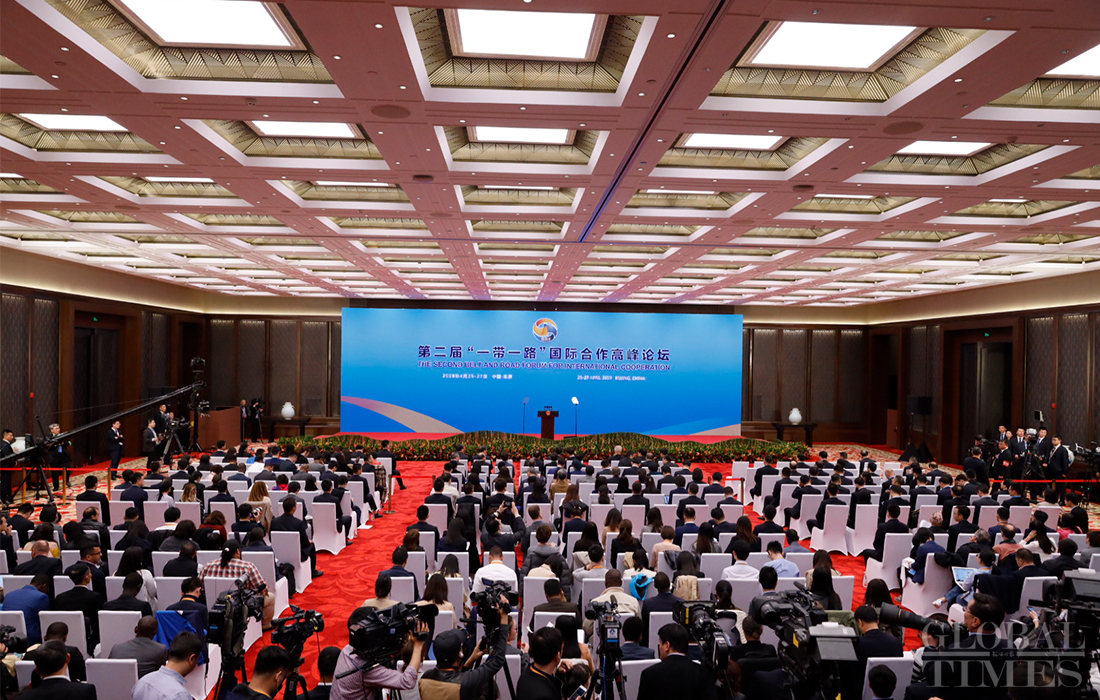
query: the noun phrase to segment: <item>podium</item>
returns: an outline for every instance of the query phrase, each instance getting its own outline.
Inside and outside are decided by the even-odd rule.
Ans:
[[[559,415],[559,411],[554,411],[550,406],[537,412],[541,419],[541,438],[546,439],[553,440],[555,435],[554,427],[555,425],[555,418]]]

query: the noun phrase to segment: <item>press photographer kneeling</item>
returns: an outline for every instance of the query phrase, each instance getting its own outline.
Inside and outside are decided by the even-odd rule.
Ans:
[[[337,663],[330,694],[330,700],[373,700],[381,697],[381,689],[409,690],[415,687],[429,637],[428,624],[422,617],[434,616],[435,606],[407,607],[401,603],[384,610],[367,607],[361,607],[353,611],[348,621],[349,644],[342,649]],[[395,669],[398,657],[409,642],[412,647],[411,657],[404,670],[400,672]]]

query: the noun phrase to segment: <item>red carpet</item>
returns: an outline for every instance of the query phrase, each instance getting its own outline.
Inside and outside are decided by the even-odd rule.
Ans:
[[[393,549],[400,544],[407,526],[415,520],[415,511],[430,491],[431,482],[441,470],[442,462],[401,462],[399,466],[408,490],[397,491],[392,505],[396,512],[376,521],[372,529],[361,531],[354,544],[337,555],[318,554],[318,568],[324,571],[324,576],[315,580],[305,591],[293,597],[291,603],[305,610],[316,610],[324,616],[325,630],[309,640],[303,651],[304,662],[300,671],[311,690],[318,681],[316,665],[320,649],[329,646],[343,647],[348,642],[347,617],[364,600],[373,596],[373,585],[378,572],[390,567],[390,559]],[[260,649],[270,644],[270,634],[265,634],[262,639],[254,644],[246,655],[246,667],[251,669]],[[286,617],[292,611],[288,610],[282,614]]]

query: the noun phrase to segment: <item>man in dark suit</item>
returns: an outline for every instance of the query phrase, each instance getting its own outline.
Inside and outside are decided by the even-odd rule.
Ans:
[[[164,577],[192,577],[198,575],[198,563],[197,558],[198,546],[193,542],[187,542],[180,547],[179,556],[166,562],[163,571]]]
[[[1047,462],[1048,470],[1055,483],[1055,487],[1059,495],[1060,501],[1065,502],[1066,490],[1065,478],[1067,478],[1070,465],[1070,457],[1069,448],[1063,444],[1060,436],[1054,436],[1051,441],[1052,449]]]
[[[62,575],[62,560],[50,556],[50,545],[44,541],[34,541],[31,546],[31,559],[18,565],[14,571],[14,575],[23,576],[34,576],[38,574],[46,574],[52,577]]]
[[[750,495],[755,496],[753,497],[762,495],[762,486],[764,477],[770,475],[776,475],[780,473],[773,458],[771,461],[764,466],[756,469],[754,475],[754,485],[750,491]]]
[[[764,507],[763,512],[764,521],[754,527],[753,531],[758,537],[762,534],[778,534],[782,533],[786,530],[775,521],[777,514],[776,505],[770,504]],[[731,528],[722,532],[732,532],[736,531],[736,525],[727,521],[725,522],[731,526]],[[716,526],[716,533],[719,531]]]
[[[635,481],[631,488],[632,495],[624,499],[624,505],[641,505],[645,507],[647,514],[650,506],[650,500],[643,495],[643,484],[639,481]]]
[[[872,505],[874,497],[873,491],[866,487],[866,479],[862,476],[857,476],[854,480],[854,484],[855,490],[852,495],[851,503],[847,523],[847,527],[854,528],[857,509],[857,505]]]
[[[637,700],[665,700],[669,698],[692,698],[696,700],[716,700],[717,693],[714,679],[704,667],[691,661],[687,656],[690,643],[690,636],[686,628],[677,623],[670,623],[661,627],[658,633],[660,641],[659,651],[661,662],[647,668],[642,672]]]
[[[877,471],[877,463],[870,455],[869,450],[862,450],[860,454],[860,459],[858,463],[860,473],[869,471],[873,473]]]
[[[1000,505],[999,501],[989,495],[990,488],[988,483],[979,482],[978,487],[978,499],[972,502],[970,505],[974,512],[973,522],[979,522],[982,507],[992,507],[995,509]]]
[[[648,634],[650,619],[653,612],[672,612],[677,604],[682,600],[671,593],[671,582],[667,573],[659,571],[654,578],[653,584],[657,595],[648,596],[646,600],[642,601],[641,610],[641,617],[644,627],[642,645],[649,646]]]
[[[792,494],[795,500],[795,505],[784,509],[785,519],[785,527],[789,527],[792,519],[799,519],[801,515],[802,498],[807,494],[818,494],[822,492],[815,486],[810,485],[810,475],[804,474],[799,477],[799,485],[793,490]]]
[[[74,571],[79,565],[84,564],[90,569],[92,576],[91,589],[100,594],[106,599],[106,579],[108,572],[106,565],[102,560],[102,550],[98,544],[90,543],[81,547],[80,552],[81,559],[64,571],[64,575],[71,577]]]
[[[5,469],[0,472],[0,497],[5,503],[11,498],[12,478],[12,471],[8,471],[7,469],[14,466],[14,460],[8,460],[0,464]],[[14,441],[14,433],[11,429],[5,428],[0,432],[0,458],[7,457],[15,454],[13,445]]]
[[[319,681],[317,685],[306,694],[306,700],[329,700],[336,667],[341,654],[341,648],[333,646],[328,646],[321,650],[318,657],[317,665]]]
[[[151,460],[156,457],[158,452],[160,440],[156,425],[156,420],[150,419],[147,423],[142,435],[142,454]]]
[[[980,447],[975,447],[970,449],[970,455],[965,458],[962,465],[964,472],[972,471],[975,475],[975,479],[979,482],[988,483],[989,480],[988,467],[986,463],[981,457],[982,451]]]
[[[699,491],[699,483],[693,482],[688,485],[687,491],[689,495],[685,498],[681,499],[677,508],[677,520],[681,522],[684,518],[683,514],[685,507],[705,505],[706,501],[698,495]]]
[[[970,521],[970,507],[966,505],[960,505],[955,508],[954,523],[947,528],[949,535],[947,549],[950,553],[956,550],[960,537],[964,542],[969,541],[970,535],[978,530],[977,524]]]
[[[917,496],[924,495],[934,495],[935,491],[928,485],[927,475],[921,474],[915,478],[915,481],[909,492],[909,504],[911,511],[916,510],[916,506]]]
[[[684,523],[676,527],[674,539],[674,543],[678,546],[682,546],[683,538],[684,534],[698,533],[699,527],[695,521],[696,513],[693,507],[689,506],[684,509],[683,518]]]
[[[62,611],[78,611],[83,613],[88,643],[88,648],[92,648],[99,642],[98,619],[98,612],[106,602],[106,596],[91,589],[92,575],[91,567],[86,562],[78,562],[69,569],[69,578],[74,584],[73,588],[57,595],[52,609]]]
[[[247,464],[243,463],[236,464],[236,471],[225,477],[225,481],[242,481],[251,487],[251,479],[246,474]]]
[[[845,502],[837,497],[838,496],[840,487],[835,483],[831,483],[828,487],[826,493],[826,497],[822,499],[814,518],[807,521],[807,525],[811,533],[813,530],[824,526],[824,521],[827,507],[830,505],[836,505],[847,506]]]
[[[297,505],[296,501],[284,498],[282,502],[283,515],[273,518],[271,525],[271,531],[299,532],[301,562],[309,559],[314,579],[324,574],[316,568],[316,550],[307,533],[306,525],[304,521],[296,517]]]
[[[952,522],[951,514],[953,508],[964,506],[969,504],[969,498],[965,494],[963,484],[956,484],[952,489],[952,496],[944,501],[942,508],[942,518],[944,523],[948,523]]]
[[[345,535],[346,545],[354,544],[350,538],[352,524],[352,519],[350,515],[344,514],[340,500],[333,495],[333,480],[321,480],[322,493],[318,495],[314,498],[314,503],[330,503],[335,505],[337,530],[343,530]]]
[[[621,648],[623,661],[638,660],[650,660],[655,658],[656,653],[653,649],[643,645],[642,641],[646,627],[641,618],[636,616],[630,616],[624,619],[622,625],[622,635],[623,641]]]
[[[454,518],[454,505],[451,497],[443,493],[446,483],[443,478],[436,478],[433,483],[433,492],[424,499],[425,505],[438,504],[445,504],[447,507],[447,522]],[[485,509],[483,513],[488,512],[491,503],[495,502],[497,507],[507,498],[502,487],[499,492],[487,499]]]
[[[91,684],[70,680],[70,656],[66,644],[59,640],[49,640],[33,652],[35,669],[41,679],[35,687],[31,688],[19,696],[23,700],[97,700],[96,687]]]
[[[778,508],[781,497],[781,493],[783,485],[797,485],[797,481],[791,477],[791,467],[784,467],[781,471],[781,478],[775,483],[771,494],[765,497],[765,505],[772,504]]]
[[[881,521],[885,519],[889,505],[895,502],[899,507],[904,506],[909,506],[909,501],[904,492],[903,488],[899,485],[895,485],[890,486],[889,494],[889,498],[881,503],[879,509],[879,520]]]
[[[29,541],[31,532],[35,528],[35,523],[30,520],[34,513],[34,504],[29,502],[25,502],[20,504],[15,514],[8,516],[8,523],[12,530],[16,531],[19,535],[20,542],[24,544]]]
[[[1025,485],[1014,482],[1007,487],[1010,493],[1010,497],[1000,504],[1001,506],[1009,508],[1016,506],[1031,506],[1030,501],[1024,496],[1025,490]]]
[[[861,554],[865,560],[869,559],[882,560],[885,542],[887,534],[898,533],[908,533],[909,529],[906,523],[899,521],[901,505],[895,501],[889,504],[886,509],[887,519],[878,526],[871,548],[864,550]]]
[[[722,472],[716,471],[712,473],[710,482],[703,490],[703,495],[712,494],[721,494],[724,492],[723,477]]]
[[[140,472],[131,472],[131,477],[132,481],[120,492],[118,500],[123,501],[129,501],[133,503],[133,507],[138,511],[138,517],[144,521],[144,504],[148,499],[148,495],[144,488],[144,474]],[[124,470],[124,475],[131,470]]]
[[[563,614],[570,614],[575,616],[579,626],[583,621],[580,611],[576,603],[568,601],[563,593],[559,579],[552,577],[545,579],[543,585],[546,601],[537,605],[533,608],[529,626],[529,630],[534,630],[535,613],[548,612]]]
[[[818,453],[818,460],[815,465],[821,472],[826,473],[833,470],[834,465],[828,461],[828,452],[823,450]]]
[[[196,631],[203,635],[208,626],[208,607],[199,601],[203,591],[202,581],[195,574],[181,582],[181,597],[179,601],[168,606],[167,609],[184,613],[191,613],[197,615],[202,621],[202,629]]]
[[[903,641],[879,628],[879,616],[877,610],[869,605],[861,605],[855,611],[855,619],[861,633],[856,642],[856,653],[861,663],[865,664],[868,658],[889,657],[903,657]],[[858,678],[862,679],[864,674],[860,673]]]
[[[710,510],[711,522],[714,528],[714,532],[716,536],[725,533],[732,533],[736,531],[736,525],[725,519],[725,514],[721,507],[716,506]]]
[[[1081,566],[1076,557],[1078,550],[1078,546],[1076,542],[1070,539],[1060,540],[1058,547],[1058,555],[1048,559],[1040,564],[1041,568],[1045,569],[1051,575],[1061,578],[1066,571],[1079,569]]]
[[[433,533],[436,545],[439,541],[440,533],[437,527],[427,521],[429,514],[429,510],[426,505],[422,505],[417,508],[417,521],[409,525],[405,531],[416,529],[421,533]],[[529,509],[529,515],[532,509],[537,513],[541,512],[537,505],[532,505]]]
[[[139,572],[132,572],[123,579],[122,594],[117,598],[107,602],[102,606],[102,610],[115,611],[139,611],[143,616],[154,615],[151,606],[148,602],[140,600],[138,596],[144,584],[144,580]]]
[[[75,500],[80,503],[85,503],[98,509],[98,519],[104,526],[111,526],[110,517],[109,500],[106,494],[101,493],[96,490],[98,486],[98,478],[93,475],[87,475],[84,480],[84,491],[76,496]],[[104,544],[109,546],[109,542]]]

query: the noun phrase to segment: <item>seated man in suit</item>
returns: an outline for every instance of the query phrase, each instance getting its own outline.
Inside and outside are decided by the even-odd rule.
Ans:
[[[866,560],[873,559],[881,562],[887,534],[898,533],[908,533],[909,529],[906,523],[900,522],[900,505],[896,502],[891,502],[886,509],[887,519],[879,524],[871,547],[864,550],[860,555]]]
[[[729,652],[729,659],[739,663],[743,660],[756,659],[775,659],[778,655],[774,646],[760,641],[763,630],[763,625],[750,615],[742,623],[745,639],[739,644],[733,646]],[[758,599],[763,598],[761,595]]]
[[[818,489],[810,484],[810,476],[807,474],[802,474],[799,478],[799,485],[793,490],[792,494],[795,500],[794,506],[784,508],[785,520],[784,527],[789,527],[792,519],[798,520],[801,516],[801,510],[802,498],[807,494],[817,494],[822,492]]]
[[[201,627],[196,629],[200,634],[204,634],[208,627],[208,607],[203,603],[199,602],[203,592],[202,580],[196,575],[187,578],[180,584],[181,596],[179,601],[168,606],[167,609],[179,612],[187,617],[194,615],[200,620]]]
[[[80,553],[81,559],[65,570],[64,575],[70,576],[72,571],[78,564],[83,563],[87,564],[92,574],[92,589],[106,598],[106,583],[107,569],[102,559],[102,550],[98,544],[92,543],[81,547]]]
[[[653,584],[656,594],[649,596],[641,604],[641,619],[643,628],[642,637],[642,644],[648,646],[649,642],[648,637],[649,623],[653,612],[669,612],[673,611],[677,603],[681,602],[680,598],[671,594],[671,580],[666,572],[659,572],[655,575]]]
[[[408,561],[408,553],[404,546],[399,546],[394,549],[391,559],[393,566],[379,573],[384,574],[391,578],[402,577],[414,577],[414,598],[419,601],[419,588],[415,578],[414,574],[406,569],[405,565]]]
[[[677,518],[678,522],[684,522],[684,511],[686,507],[705,505],[705,499],[699,496],[699,483],[694,481],[687,485],[688,496],[680,500],[677,509]]]
[[[65,645],[69,655],[69,666],[68,670],[70,679],[75,681],[86,682],[87,678],[86,661],[85,656],[79,648],[68,643],[69,628],[66,623],[58,621],[50,624],[46,629],[43,635],[42,642],[58,641]],[[27,661],[34,661],[34,654],[37,648],[32,648],[22,657]],[[37,671],[32,671],[31,680],[33,686],[42,680]]]
[[[318,657],[317,665],[319,681],[317,685],[307,693],[306,700],[329,700],[336,666],[341,654],[341,648],[329,645],[321,650]]]
[[[454,517],[454,502],[451,497],[443,493],[446,483],[442,478],[436,478],[433,484],[433,492],[423,500],[425,504],[445,504],[447,507],[447,523]],[[503,501],[503,488],[499,492],[502,497],[500,500]]]
[[[639,481],[635,481],[631,488],[632,495],[624,499],[624,505],[643,505],[648,513],[650,505],[650,500],[643,495],[643,484]]]
[[[554,577],[545,578],[543,586],[547,601],[537,605],[533,608],[529,626],[530,630],[534,631],[535,614],[542,612],[551,612],[563,614],[572,614],[577,618],[578,626],[582,623],[581,614],[577,604],[568,601],[563,593],[559,579]]]
[[[634,616],[625,618],[622,623],[622,636],[624,641],[621,646],[622,660],[626,661],[635,660],[649,660],[655,658],[656,651],[642,644],[643,635],[646,627],[641,618]]]
[[[827,487],[826,496],[821,502],[815,517],[807,522],[808,527],[811,532],[816,529],[824,526],[826,509],[830,505],[848,506],[845,502],[837,497],[841,488],[837,483],[832,483]]]
[[[73,588],[56,596],[53,609],[61,611],[78,611],[83,613],[89,650],[99,643],[98,620],[98,613],[106,601],[105,596],[91,589],[92,577],[91,567],[86,562],[78,562],[70,568],[69,578],[74,584]]]
[[[967,541],[972,533],[978,530],[978,526],[974,523],[970,521],[970,507],[967,505],[959,505],[955,507],[954,523],[948,527],[949,536],[948,541],[947,550],[953,553],[956,549],[961,535],[963,541]]]
[[[86,533],[95,533],[97,543],[101,543],[103,547],[110,547],[109,529],[105,523],[100,521],[100,510],[98,505],[85,507],[82,513],[82,519],[79,524]]]
[[[197,556],[198,548],[195,542],[187,542],[179,549],[179,555],[175,558],[166,562],[163,571],[163,575],[167,577],[190,577],[198,575],[198,567]]]
[[[36,574],[29,583],[21,588],[7,591],[3,602],[3,610],[10,612],[22,612],[24,617],[28,643],[34,644],[40,642],[42,638],[39,620],[39,613],[50,609],[49,591],[51,590],[52,578],[45,574]]]
[[[50,544],[41,540],[36,540],[31,545],[31,559],[18,565],[12,574],[20,576],[34,576],[40,573],[48,574],[51,578],[51,592],[52,590],[52,577],[62,575],[62,560],[50,556]]]
[[[101,493],[96,490],[98,485],[98,478],[93,475],[86,476],[84,482],[85,490],[77,496],[75,500],[82,503],[87,502],[92,504],[97,508],[99,517],[103,524],[110,526],[110,517],[109,502],[106,494]]]
[[[683,538],[685,534],[699,533],[699,527],[695,521],[696,515],[695,508],[688,506],[683,511],[683,524],[676,527],[673,543],[678,547],[682,546],[683,542]]]
[[[313,578],[321,577],[324,573],[316,568],[316,548],[308,536],[305,522],[296,517],[297,505],[295,500],[284,498],[282,502],[283,514],[273,519],[271,525],[271,531],[299,532],[299,538],[301,561],[305,562],[307,558],[310,562]]]
[[[877,610],[869,605],[861,605],[855,611],[855,619],[861,634],[856,643],[856,652],[861,662],[866,663],[867,658],[888,657],[903,657],[903,642],[879,627],[879,616]],[[862,679],[862,672],[858,675]]]
[[[137,597],[145,583],[141,574],[137,572],[130,572],[123,580],[122,594],[117,598],[102,605],[102,610],[115,611],[138,611],[144,616],[154,615],[150,603],[141,600]]]
[[[670,698],[692,698],[696,700],[714,700],[718,697],[714,680],[706,668],[693,662],[688,658],[690,635],[687,629],[678,623],[670,623],[661,627],[658,632],[660,642],[659,651],[661,662],[647,668],[641,673],[639,690],[637,700],[666,700]]]
[[[321,481],[322,494],[317,495],[314,499],[314,503],[330,503],[335,505],[336,517],[337,531],[343,530],[345,537],[345,545],[352,545],[353,542],[350,537],[352,525],[352,518],[349,514],[344,514],[340,500],[333,495],[333,480],[329,479],[325,479]]]
[[[156,617],[152,616],[141,617],[134,631],[135,637],[130,640],[114,645],[109,654],[108,659],[132,659],[137,662],[138,678],[143,677],[158,670],[167,660],[167,647],[155,640],[158,630],[158,623]]]
[[[36,686],[18,696],[23,700],[97,700],[96,687],[90,684],[70,680],[70,655],[66,644],[59,640],[49,640],[34,651],[35,670],[41,679]]]

